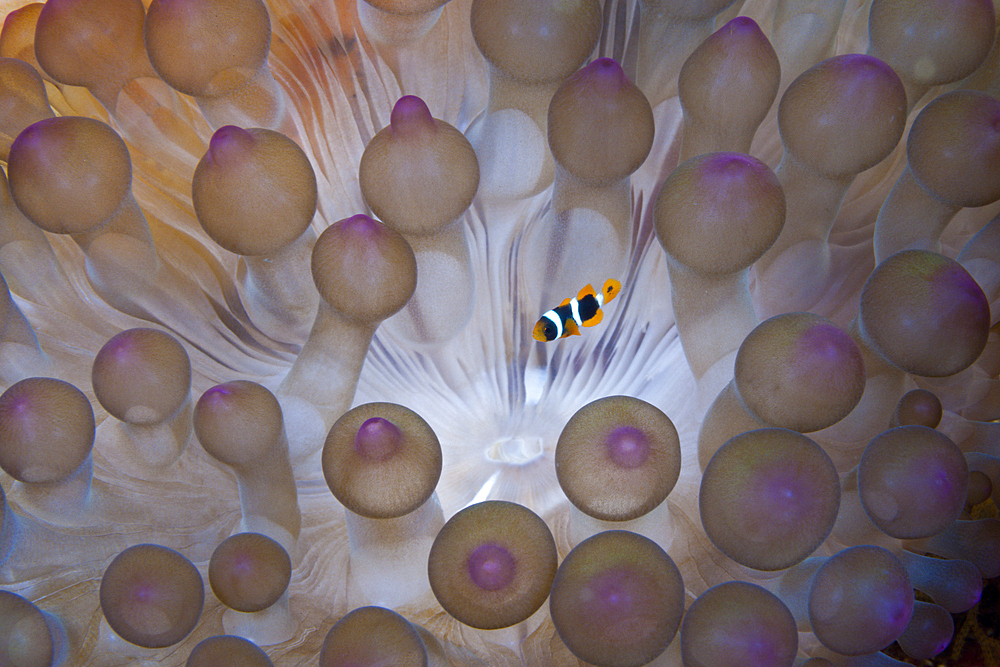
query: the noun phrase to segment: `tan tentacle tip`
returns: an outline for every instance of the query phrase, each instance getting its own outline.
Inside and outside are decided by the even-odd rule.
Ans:
[[[64,381],[51,378],[29,378],[12,385],[0,398],[0,467],[17,480],[26,483],[47,483],[63,481],[75,472],[90,456],[95,436],[95,422],[93,410],[88,399],[79,389]]]
[[[113,129],[98,120],[80,117],[63,116],[39,121],[29,126],[11,144],[8,166],[8,176],[12,197],[23,214],[45,231],[61,234],[86,232],[108,221],[131,191],[132,169],[130,156],[125,143]]]
[[[404,96],[397,101],[391,113],[390,124],[375,135],[366,147],[359,164],[359,181],[363,196],[375,215],[395,230],[405,235],[426,235],[439,233],[463,214],[470,205],[478,189],[480,176],[479,162],[473,147],[461,132],[447,122],[433,118],[425,102],[417,96]]]
[[[862,290],[859,320],[862,336],[892,364],[911,374],[928,377],[942,377],[955,374],[973,364],[985,348],[990,330],[990,309],[988,299],[970,274],[956,261],[937,253],[921,250],[904,250],[886,259],[875,268]]]
[[[264,535],[255,533],[239,533],[223,541],[213,553],[209,564],[208,575],[211,588],[216,597],[227,606],[241,612],[259,612],[273,605],[286,591],[291,578],[292,566],[288,553],[279,543]]]
[[[339,620],[328,632],[319,655],[319,667],[356,667],[360,665],[391,665],[395,667],[428,667],[428,657],[423,641],[415,628],[400,614],[382,607],[369,606],[355,609]]]
[[[788,313],[771,318],[757,326],[742,343],[736,357],[734,379],[740,399],[749,412],[768,425],[808,433],[828,427],[846,417],[860,401],[865,388],[866,374],[861,353],[857,345],[847,333],[825,318],[809,313]]]
[[[883,160],[898,144],[905,127],[907,111],[905,90],[899,76],[884,62],[871,56],[859,54],[848,54],[829,58],[810,68],[793,81],[782,97],[778,109],[779,129],[784,147],[801,162],[828,178],[843,178],[853,176]]]
[[[184,667],[273,667],[273,663],[264,651],[251,642],[241,637],[228,635],[220,635],[205,639],[198,643],[191,652]]]
[[[502,501],[488,501],[472,505],[460,511],[448,521],[435,538],[428,560],[429,581],[435,596],[448,613],[467,625],[483,629],[495,629],[512,626],[525,620],[541,607],[548,596],[557,566],[556,546],[551,533],[543,520],[530,510],[518,504]]]
[[[312,256],[312,274],[321,297],[333,310],[350,320],[367,325],[376,324],[402,309],[410,299],[416,287],[416,261],[411,247],[399,233],[363,214],[359,214],[334,223],[321,234],[314,245]]]
[[[382,11],[403,16],[408,16],[427,13],[439,8],[446,4],[450,0],[364,0],[371,6]]]
[[[595,0],[521,2],[520,0],[474,0],[471,11],[472,34],[478,48],[489,63],[513,79],[531,84],[558,82],[568,76],[582,64],[592,51],[600,34],[602,20],[600,4]]]
[[[684,584],[678,568],[662,548],[647,538],[631,532],[614,530],[600,533],[580,543],[567,555],[557,571],[550,598],[551,617],[559,636],[574,655],[587,663],[601,667],[637,667],[649,663],[663,652],[676,634],[684,612]]]
[[[260,0],[152,0],[145,21],[145,45],[152,65],[161,78],[178,91],[198,97],[219,97],[242,87],[256,74],[265,63],[270,45],[271,29],[267,6]]]
[[[284,433],[284,423],[281,407],[272,393],[261,385],[250,381],[238,380],[217,385],[205,391],[196,404],[193,417],[194,429],[199,441],[209,454],[220,461],[232,466],[245,466],[273,451],[280,443]]]
[[[199,572],[189,560],[174,550],[156,544],[140,544],[124,550],[109,564],[102,578],[100,588],[100,604],[108,624],[122,638],[132,643],[149,648],[162,648],[178,643],[192,631],[200,618],[204,601],[204,586]]]
[[[937,396],[928,390],[920,389],[915,389],[906,393],[900,399],[892,416],[889,426],[894,427],[910,425],[918,425],[930,428],[936,428],[940,422],[943,415],[943,406]]]
[[[427,105],[421,98],[413,95],[408,95],[400,98],[394,106],[390,115],[390,125],[395,132],[405,135],[435,130],[435,122]]]
[[[49,667],[53,662],[55,655],[52,634],[41,611],[34,604],[22,597],[8,591],[0,591],[0,665],[7,667]]]
[[[620,65],[612,58],[599,58],[569,77],[554,94],[548,109],[548,142],[556,161],[574,176],[592,185],[606,185],[626,177],[640,167],[650,152],[654,136],[654,123],[651,107],[646,97],[626,76]]]
[[[904,78],[916,84],[927,86],[942,84],[958,80],[972,73],[988,55],[994,36],[996,21],[993,4],[990,0],[954,0],[945,2],[921,0],[874,0],[871,4],[868,23],[872,51],[886,62]],[[912,99],[911,106],[919,100]]]
[[[749,155],[729,152],[717,152],[694,157],[680,165],[672,172],[658,194],[654,207],[654,221],[657,237],[669,257],[681,265],[702,274],[728,274],[747,269],[774,243],[784,224],[786,208],[784,192],[775,174],[761,161]]]
[[[213,240],[227,250],[241,255],[250,256],[271,254],[289,245],[302,235],[312,220],[316,209],[318,192],[315,174],[306,154],[293,140],[274,130],[255,128],[245,129],[230,125],[219,128],[213,135],[208,149],[197,165],[192,182],[192,200],[199,222]]]
[[[441,474],[442,458],[440,443],[430,426],[416,413],[402,406],[388,403],[371,403],[356,407],[343,415],[332,427],[324,445],[322,461],[324,475],[331,492],[350,511],[365,517],[379,519],[400,517],[419,508],[433,493]]]
[[[986,205],[1000,199],[1000,101],[986,94],[969,90],[958,90],[937,97],[922,110],[911,127],[907,140],[907,153],[910,168],[918,181],[937,199],[955,207],[973,207]]]
[[[127,423],[147,425],[158,424],[175,414],[188,398],[191,384],[191,365],[186,350],[173,336],[155,329],[137,328],[124,331],[111,338],[96,355],[92,371],[92,382],[95,394],[101,404],[112,416]]]
[[[635,519],[649,512],[662,503],[675,485],[680,473],[681,454],[678,434],[671,420],[655,406],[629,396],[615,396],[599,399],[581,408],[567,423],[559,438],[555,455],[556,472],[560,485],[572,504],[587,515],[606,521],[621,521]]]

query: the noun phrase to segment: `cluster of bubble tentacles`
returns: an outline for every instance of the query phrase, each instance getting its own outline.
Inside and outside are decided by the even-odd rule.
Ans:
[[[0,664],[225,664],[574,665],[895,665],[880,650],[896,640],[915,659],[935,657],[952,638],[952,616],[975,605],[984,579],[1000,576],[1000,521],[968,514],[1000,494],[1000,345],[995,332],[1000,265],[1000,56],[991,1],[377,0],[50,0],[46,5],[11,2],[0,38],[0,144],[7,177],[0,200],[0,268],[5,282],[0,337]],[[531,336],[541,313],[612,277],[623,286],[581,333],[544,344]]]

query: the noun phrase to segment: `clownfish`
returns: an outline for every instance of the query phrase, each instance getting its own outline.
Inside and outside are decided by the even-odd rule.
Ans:
[[[541,342],[545,342],[574,335],[580,335],[580,326],[589,327],[599,324],[603,320],[602,306],[615,298],[621,288],[619,280],[607,279],[600,293],[595,292],[594,288],[590,283],[581,289],[576,298],[567,298],[557,307],[544,313],[533,328],[533,338]]]

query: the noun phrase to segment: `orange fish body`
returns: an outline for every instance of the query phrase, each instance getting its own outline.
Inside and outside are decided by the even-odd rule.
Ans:
[[[567,298],[557,307],[544,313],[533,328],[533,338],[541,342],[546,342],[574,335],[580,335],[580,327],[590,327],[599,324],[603,318],[602,306],[615,298],[621,288],[620,281],[608,278],[599,294],[590,283],[580,290],[576,298]]]

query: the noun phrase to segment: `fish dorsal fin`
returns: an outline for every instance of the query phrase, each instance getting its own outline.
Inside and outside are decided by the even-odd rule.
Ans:
[[[595,326],[601,322],[603,318],[603,310],[598,309],[593,316],[589,319],[583,322],[583,327],[590,327]]]
[[[591,284],[588,284],[580,290],[577,296],[577,300],[581,300],[590,295],[596,296],[596,292],[594,288]]]
[[[559,305],[560,307],[569,305],[571,300],[568,296]]]
[[[579,328],[574,320],[568,319],[565,325],[565,336],[577,336],[581,335]]]

